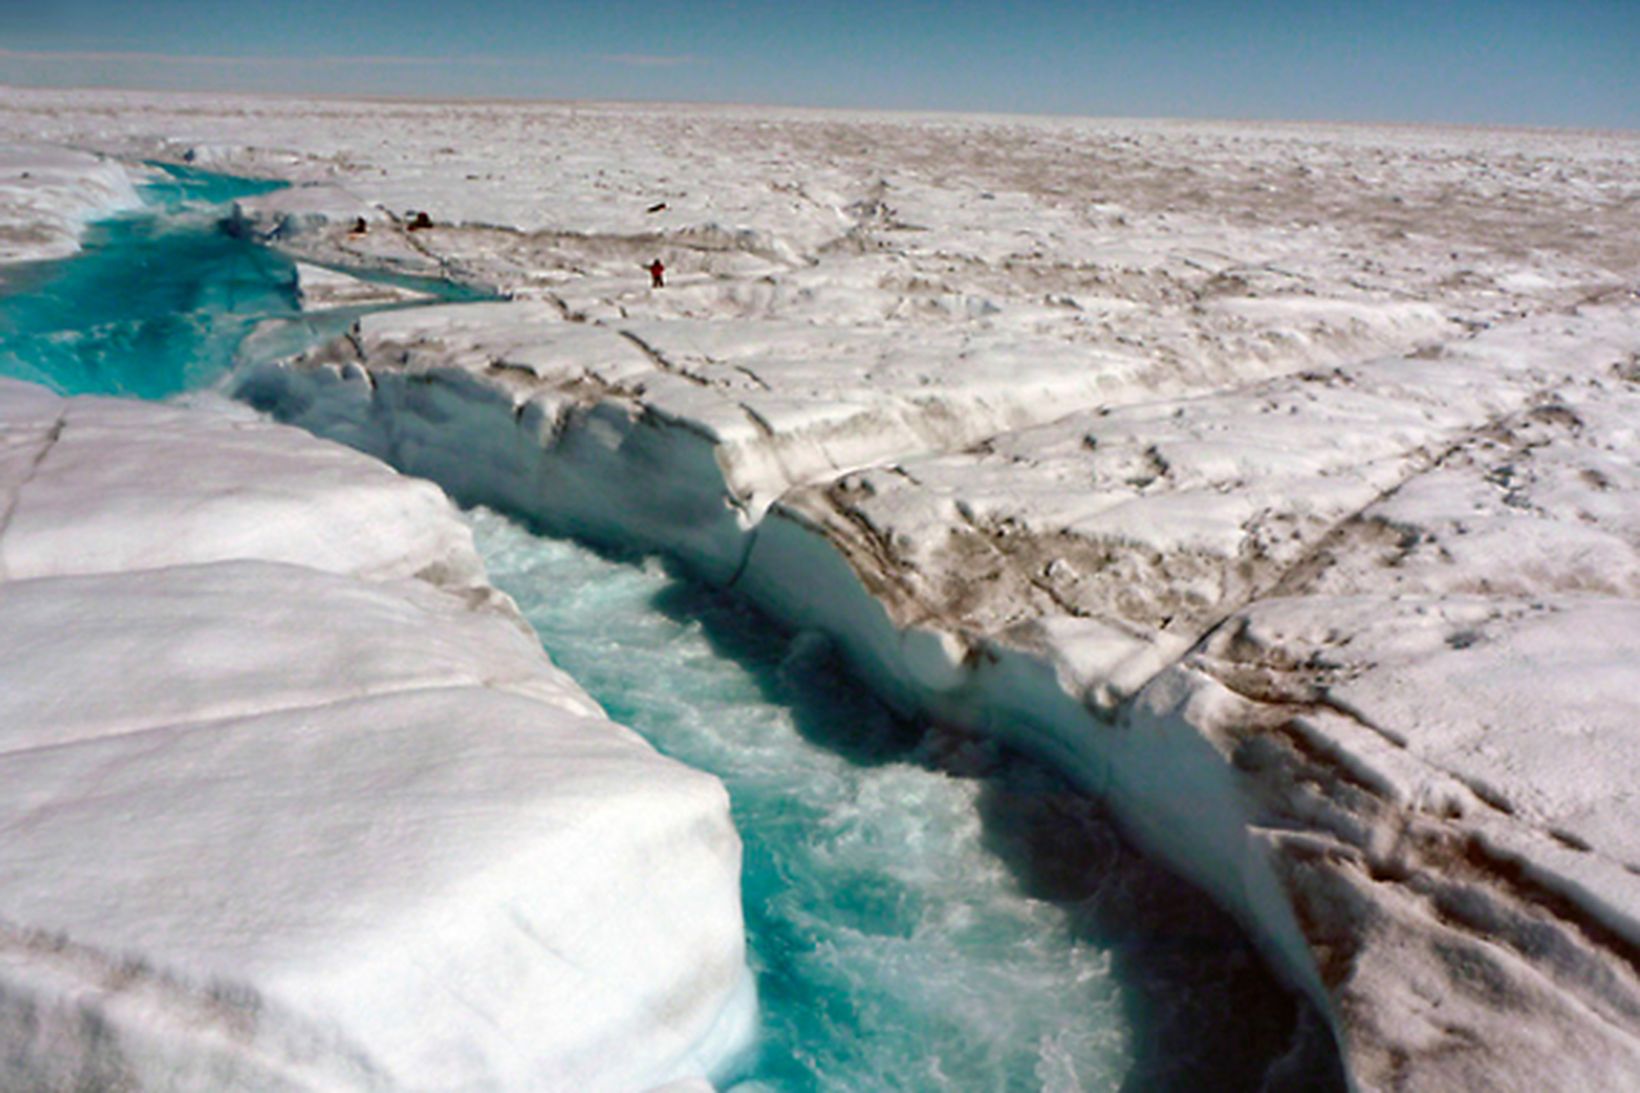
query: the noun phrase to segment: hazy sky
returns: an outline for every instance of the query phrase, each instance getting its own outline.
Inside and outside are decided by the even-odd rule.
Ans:
[[[1116,0],[1112,2],[837,0],[558,3],[553,0],[0,0],[0,83],[438,96],[657,99],[1106,115],[1307,118],[1509,123],[1640,128],[1640,0]]]

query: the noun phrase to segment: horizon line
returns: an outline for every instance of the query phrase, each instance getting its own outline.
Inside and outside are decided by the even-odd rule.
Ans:
[[[548,95],[429,94],[417,92],[303,91],[145,87],[112,82],[79,84],[9,83],[0,78],[0,87],[41,92],[112,91],[183,97],[230,95],[268,99],[422,103],[587,106],[717,107],[746,110],[786,110],[836,114],[933,115],[979,119],[993,118],[1074,121],[1129,121],[1220,124],[1250,124],[1472,130],[1499,130],[1640,137],[1640,126],[1630,128],[1597,124],[1415,120],[1399,118],[1355,119],[1262,115],[1108,114],[930,106],[846,106],[811,103],[760,102],[722,98],[567,97]],[[117,58],[166,61],[173,55],[136,53],[49,53],[0,49],[0,59]],[[584,54],[599,60],[641,66],[709,63],[707,59],[683,55],[677,60],[642,54]],[[447,64],[481,63],[479,58],[423,58],[380,55],[372,59],[384,65]],[[288,63],[288,58],[193,56],[200,64],[242,64],[250,60],[266,66]],[[344,64],[360,58],[334,56],[304,59],[318,68]],[[505,63],[540,64],[545,58],[517,58]]]

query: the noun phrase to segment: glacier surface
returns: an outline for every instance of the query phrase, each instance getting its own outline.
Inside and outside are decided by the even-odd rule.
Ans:
[[[0,1083],[12,1088],[627,1088],[701,1080],[744,1047],[754,1021],[739,905],[739,845],[719,783],[659,756],[547,661],[510,601],[486,583],[468,531],[439,491],[346,450],[247,415],[92,398],[62,399],[30,385],[0,380],[0,784],[0,875]]]
[[[252,402],[486,502],[584,536],[666,551],[794,624],[828,630],[889,699],[1035,750],[1108,798],[1132,833],[1237,913],[1281,970],[1330,1017],[1352,1080],[1361,1088],[1622,1087],[1640,1075],[1633,774],[1636,527],[1634,405],[1640,385],[1639,214],[1632,134],[946,117],[576,104],[376,104],[128,95],[110,112],[101,93],[24,91],[0,110],[0,133],[278,176],[299,185],[240,202],[242,229],[312,261],[449,276],[504,292],[510,300],[369,317],[328,347],[242,377]],[[672,271],[665,291],[650,291],[639,267],[658,253]],[[405,230],[414,210],[430,211],[434,228]]]

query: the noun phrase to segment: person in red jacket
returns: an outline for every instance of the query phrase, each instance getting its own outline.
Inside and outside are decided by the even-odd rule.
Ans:
[[[664,278],[665,266],[659,258],[657,258],[645,268],[650,272],[652,288],[659,288],[664,287]]]

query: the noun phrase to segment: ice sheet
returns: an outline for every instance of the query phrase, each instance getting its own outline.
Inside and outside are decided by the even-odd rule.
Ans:
[[[382,104],[128,96],[110,113],[100,92],[24,91],[0,111],[6,130],[125,154],[160,155],[293,179],[299,189],[241,203],[244,225],[314,260],[441,273],[511,292],[514,302],[373,319],[324,352],[253,378],[246,393],[285,416],[554,527],[677,555],[792,621],[832,630],[886,695],[1034,747],[1110,799],[1139,836],[1242,916],[1281,968],[1329,1010],[1359,1084],[1483,1085],[1517,1074],[1523,1087],[1626,1086],[1640,1073],[1629,872],[1634,829],[1622,777],[1583,777],[1623,763],[1636,548],[1631,495],[1640,225],[1632,134],[886,115],[595,104]],[[1563,726],[1532,695],[1590,697]],[[1478,622],[1432,630],[1418,608],[1457,619],[1479,602]],[[641,267],[659,255],[669,284],[652,291]]]

